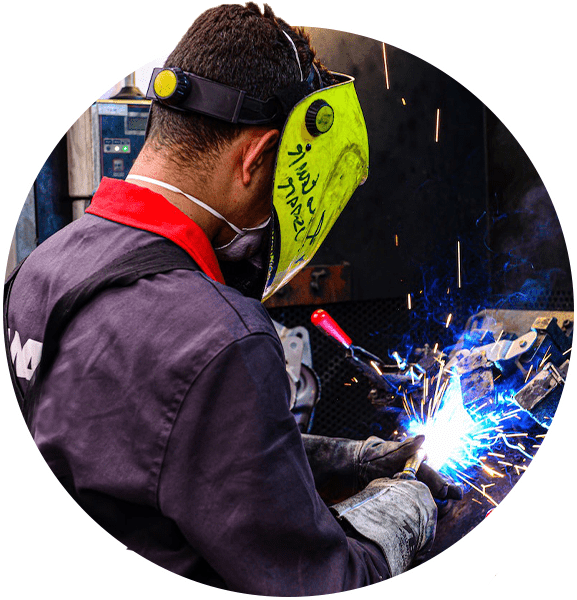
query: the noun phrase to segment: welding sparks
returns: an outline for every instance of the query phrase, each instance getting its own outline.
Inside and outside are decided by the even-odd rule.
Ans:
[[[399,245],[399,239],[397,234],[395,234],[395,246],[398,247]]]
[[[407,366],[407,361],[402,359],[398,352],[394,351],[391,355],[395,360],[399,369],[404,370]]]
[[[387,60],[386,47],[385,43],[382,44],[383,48],[384,72],[385,73],[386,85],[386,89],[389,90],[390,88],[389,80],[388,65]]]
[[[440,118],[440,108],[438,108],[436,112],[436,123],[435,140],[436,144],[439,140]]]
[[[372,361],[371,359],[370,364],[373,368],[378,374],[380,376],[384,375],[378,364],[373,359]]]
[[[515,408],[515,409],[503,415],[502,416],[499,420],[499,422],[503,420],[505,420],[518,413],[521,409],[522,408]],[[527,434],[522,433],[520,434],[511,434],[512,438],[513,437],[523,436]]]
[[[444,410],[439,410],[431,420],[423,421],[413,421],[409,427],[413,435],[424,434],[427,444],[428,465],[437,470],[446,464],[448,460],[463,449],[463,439],[474,427],[474,422],[462,406],[460,384],[457,378],[453,378],[451,384],[446,392]],[[467,457],[459,455],[460,461],[464,461]]]
[[[480,464],[481,467],[489,476],[494,477],[502,477],[504,476],[493,469],[492,469],[488,467],[484,464]],[[479,459],[482,460],[482,459],[483,458]],[[500,462],[502,461],[497,461]]]
[[[461,273],[461,245],[459,239],[457,242],[457,276],[458,286],[459,290],[462,286]]]
[[[469,478],[466,477],[461,473],[457,471],[454,474],[462,481],[474,489],[484,497],[496,507],[498,504],[493,498],[484,491],[477,487],[471,482]]]
[[[551,370],[554,374],[555,373],[556,378],[564,384],[565,384],[565,379],[559,372],[555,367],[554,365],[551,365]]]
[[[401,98],[401,99],[403,106],[406,106],[406,102],[405,98]]]
[[[501,423],[517,418],[522,409],[510,397],[499,394],[494,400],[482,402],[471,411],[465,408],[459,376],[453,374],[443,368],[438,374],[434,394],[432,394],[432,379],[424,378],[422,396],[417,399],[420,408],[415,409],[412,393],[403,392],[403,407],[409,420],[406,428],[409,435],[425,435],[424,447],[427,453],[427,464],[448,476],[465,483],[496,507],[498,503],[485,491],[495,483],[475,484],[480,476],[496,479],[506,478],[509,469],[514,469],[518,476],[526,468],[514,463],[534,458],[526,450],[526,446],[512,440],[527,437],[527,433],[505,432]],[[497,459],[495,464],[487,465],[488,459]],[[521,457],[515,458],[515,453],[519,453]]]
[[[518,363],[519,370],[510,377],[496,361],[512,342],[510,334],[499,325],[499,329],[476,332],[469,336],[465,331],[458,342],[443,349],[437,341],[431,350],[428,344],[417,348],[407,344],[407,355],[402,358],[398,351],[388,353],[395,362],[399,372],[385,378],[388,388],[397,391],[398,403],[391,399],[390,413],[398,419],[399,437],[424,435],[423,449],[427,452],[427,465],[457,482],[466,484],[471,494],[496,506],[508,489],[527,467],[540,445],[536,433],[541,428],[547,428],[543,421],[551,417],[538,418],[518,402],[518,389],[542,368],[550,358],[553,346],[544,346],[526,369]],[[459,322],[453,323],[454,314],[446,311],[445,327],[451,334]],[[463,285],[460,268],[462,258],[460,241],[457,240],[458,287]],[[383,363],[372,361],[371,368],[381,375]],[[412,294],[407,293],[407,305],[409,310],[413,309]],[[558,379],[554,367],[549,363],[546,368]],[[409,363],[413,351],[418,360]],[[552,351],[557,362],[559,353]],[[495,486],[490,496],[487,490]],[[437,323],[442,327],[442,319]]]
[[[481,405],[470,411],[473,415],[474,414],[486,406],[487,406],[488,402],[486,402]]]
[[[541,368],[551,356],[550,352],[551,346],[550,344],[541,362],[540,363],[538,368]]]

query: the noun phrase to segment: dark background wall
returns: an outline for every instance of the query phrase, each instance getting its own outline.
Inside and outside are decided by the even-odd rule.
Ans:
[[[562,229],[548,193],[534,166],[507,129],[494,114],[486,110],[486,134],[488,142],[487,163],[489,212],[487,216],[489,237],[488,244],[491,249],[491,287],[494,297],[501,298],[512,308],[534,304],[569,310],[573,309],[572,285],[568,254]],[[566,229],[567,236],[572,233]]]
[[[429,64],[397,48],[386,45],[388,88],[382,43],[350,34],[320,29],[308,29],[318,55],[330,69],[355,75],[357,90],[369,131],[370,157],[369,179],[355,194],[313,261],[318,264],[338,263],[345,260],[351,263],[353,300],[402,297],[410,293],[438,304],[448,288],[459,295],[470,310],[477,304],[513,303],[517,306],[554,303],[556,308],[572,308],[571,276],[564,240],[551,200],[527,156],[501,122],[479,100],[449,76]],[[460,244],[462,289],[457,292],[457,240]],[[440,114],[438,137],[436,141],[437,110]]]

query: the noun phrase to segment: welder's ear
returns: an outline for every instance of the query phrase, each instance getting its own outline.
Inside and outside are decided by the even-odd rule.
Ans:
[[[253,175],[257,169],[266,164],[274,166],[274,159],[280,135],[279,131],[274,129],[253,128],[247,132],[247,138],[242,159],[242,180],[244,185],[249,185]]]

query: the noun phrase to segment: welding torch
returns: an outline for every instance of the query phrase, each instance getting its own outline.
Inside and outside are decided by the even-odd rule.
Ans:
[[[427,456],[425,450],[421,448],[413,455],[407,460],[402,471],[394,475],[394,479],[417,480],[416,474],[420,467],[422,462],[426,460]]]
[[[426,449],[421,448],[407,460],[402,471],[394,475],[392,479],[413,480],[417,480],[417,473],[422,463],[427,460]],[[439,519],[446,515],[450,509],[453,501],[446,499],[433,498],[437,506]]]
[[[399,373],[398,365],[387,365],[378,357],[359,346],[353,345],[352,340],[326,311],[318,308],[311,316],[311,321],[323,334],[337,342],[346,350],[347,358],[374,384],[380,388],[384,389],[394,397],[397,393],[399,385],[410,381],[409,377]]]

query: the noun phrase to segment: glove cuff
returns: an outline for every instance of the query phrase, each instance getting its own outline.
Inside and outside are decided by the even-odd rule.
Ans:
[[[377,544],[383,552],[392,576],[402,573],[409,567],[416,553],[428,547],[434,539],[436,520],[436,507],[425,485],[416,481],[383,479],[373,480],[363,491],[330,508],[338,520],[345,521],[358,533]]]

